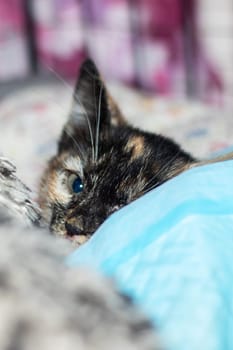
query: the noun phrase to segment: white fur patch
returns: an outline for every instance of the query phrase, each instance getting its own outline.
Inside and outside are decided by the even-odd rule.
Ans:
[[[67,174],[61,171],[58,171],[56,174],[55,182],[54,187],[55,195],[56,199],[60,201],[63,204],[67,204],[71,199],[72,195],[70,192],[68,188],[67,179]]]
[[[70,171],[73,172],[77,173],[81,176],[83,176],[83,169],[81,159],[77,157],[70,156],[66,158],[63,163],[65,169]]]

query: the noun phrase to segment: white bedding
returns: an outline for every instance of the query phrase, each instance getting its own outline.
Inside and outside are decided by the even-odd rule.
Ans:
[[[0,153],[11,159],[16,164],[19,176],[32,188],[36,189],[39,177],[46,160],[56,149],[56,141],[68,114],[71,100],[72,88],[65,85],[49,83],[27,87],[10,94],[0,101]],[[230,113],[208,107],[198,102],[180,101],[169,101],[165,99],[140,95],[125,87],[111,85],[110,90],[129,121],[135,125],[151,131],[163,133],[175,139],[188,151],[199,157],[205,157],[231,145],[233,138],[233,121]]]

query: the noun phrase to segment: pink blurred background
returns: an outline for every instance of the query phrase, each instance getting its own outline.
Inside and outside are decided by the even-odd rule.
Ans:
[[[187,96],[218,105],[231,105],[233,95],[233,0],[72,0],[0,0],[0,85],[8,80],[23,79],[33,76],[48,76],[55,73],[66,79],[75,79],[80,64],[86,56],[91,56],[99,67],[106,79],[119,81],[134,86],[139,89],[165,96]]]

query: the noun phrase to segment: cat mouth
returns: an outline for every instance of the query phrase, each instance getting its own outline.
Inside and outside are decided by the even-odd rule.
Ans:
[[[75,246],[80,246],[89,240],[91,236],[91,234],[81,234],[81,235],[79,234],[71,235],[68,233],[66,233],[66,238],[72,242]]]
[[[90,233],[82,232],[75,227],[67,223],[65,225],[66,232],[65,234],[66,238],[73,242],[74,244],[79,246],[85,243],[91,236],[91,234]]]

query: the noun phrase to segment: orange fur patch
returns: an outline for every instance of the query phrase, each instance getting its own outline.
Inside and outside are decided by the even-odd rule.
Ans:
[[[107,98],[108,106],[109,110],[111,114],[111,124],[116,125],[125,125],[126,123],[125,119],[122,114],[119,108],[114,100],[111,95],[108,94]]]
[[[54,170],[50,172],[48,180],[48,192],[50,199],[54,202],[59,202],[63,204],[66,204],[70,199],[71,195],[69,194],[68,189],[62,188],[61,180],[61,176],[58,171]]]
[[[145,148],[144,137],[140,136],[135,136],[131,138],[130,138],[126,145],[126,151],[132,151],[132,158],[130,159],[135,159],[140,157],[144,154],[145,150]]]

